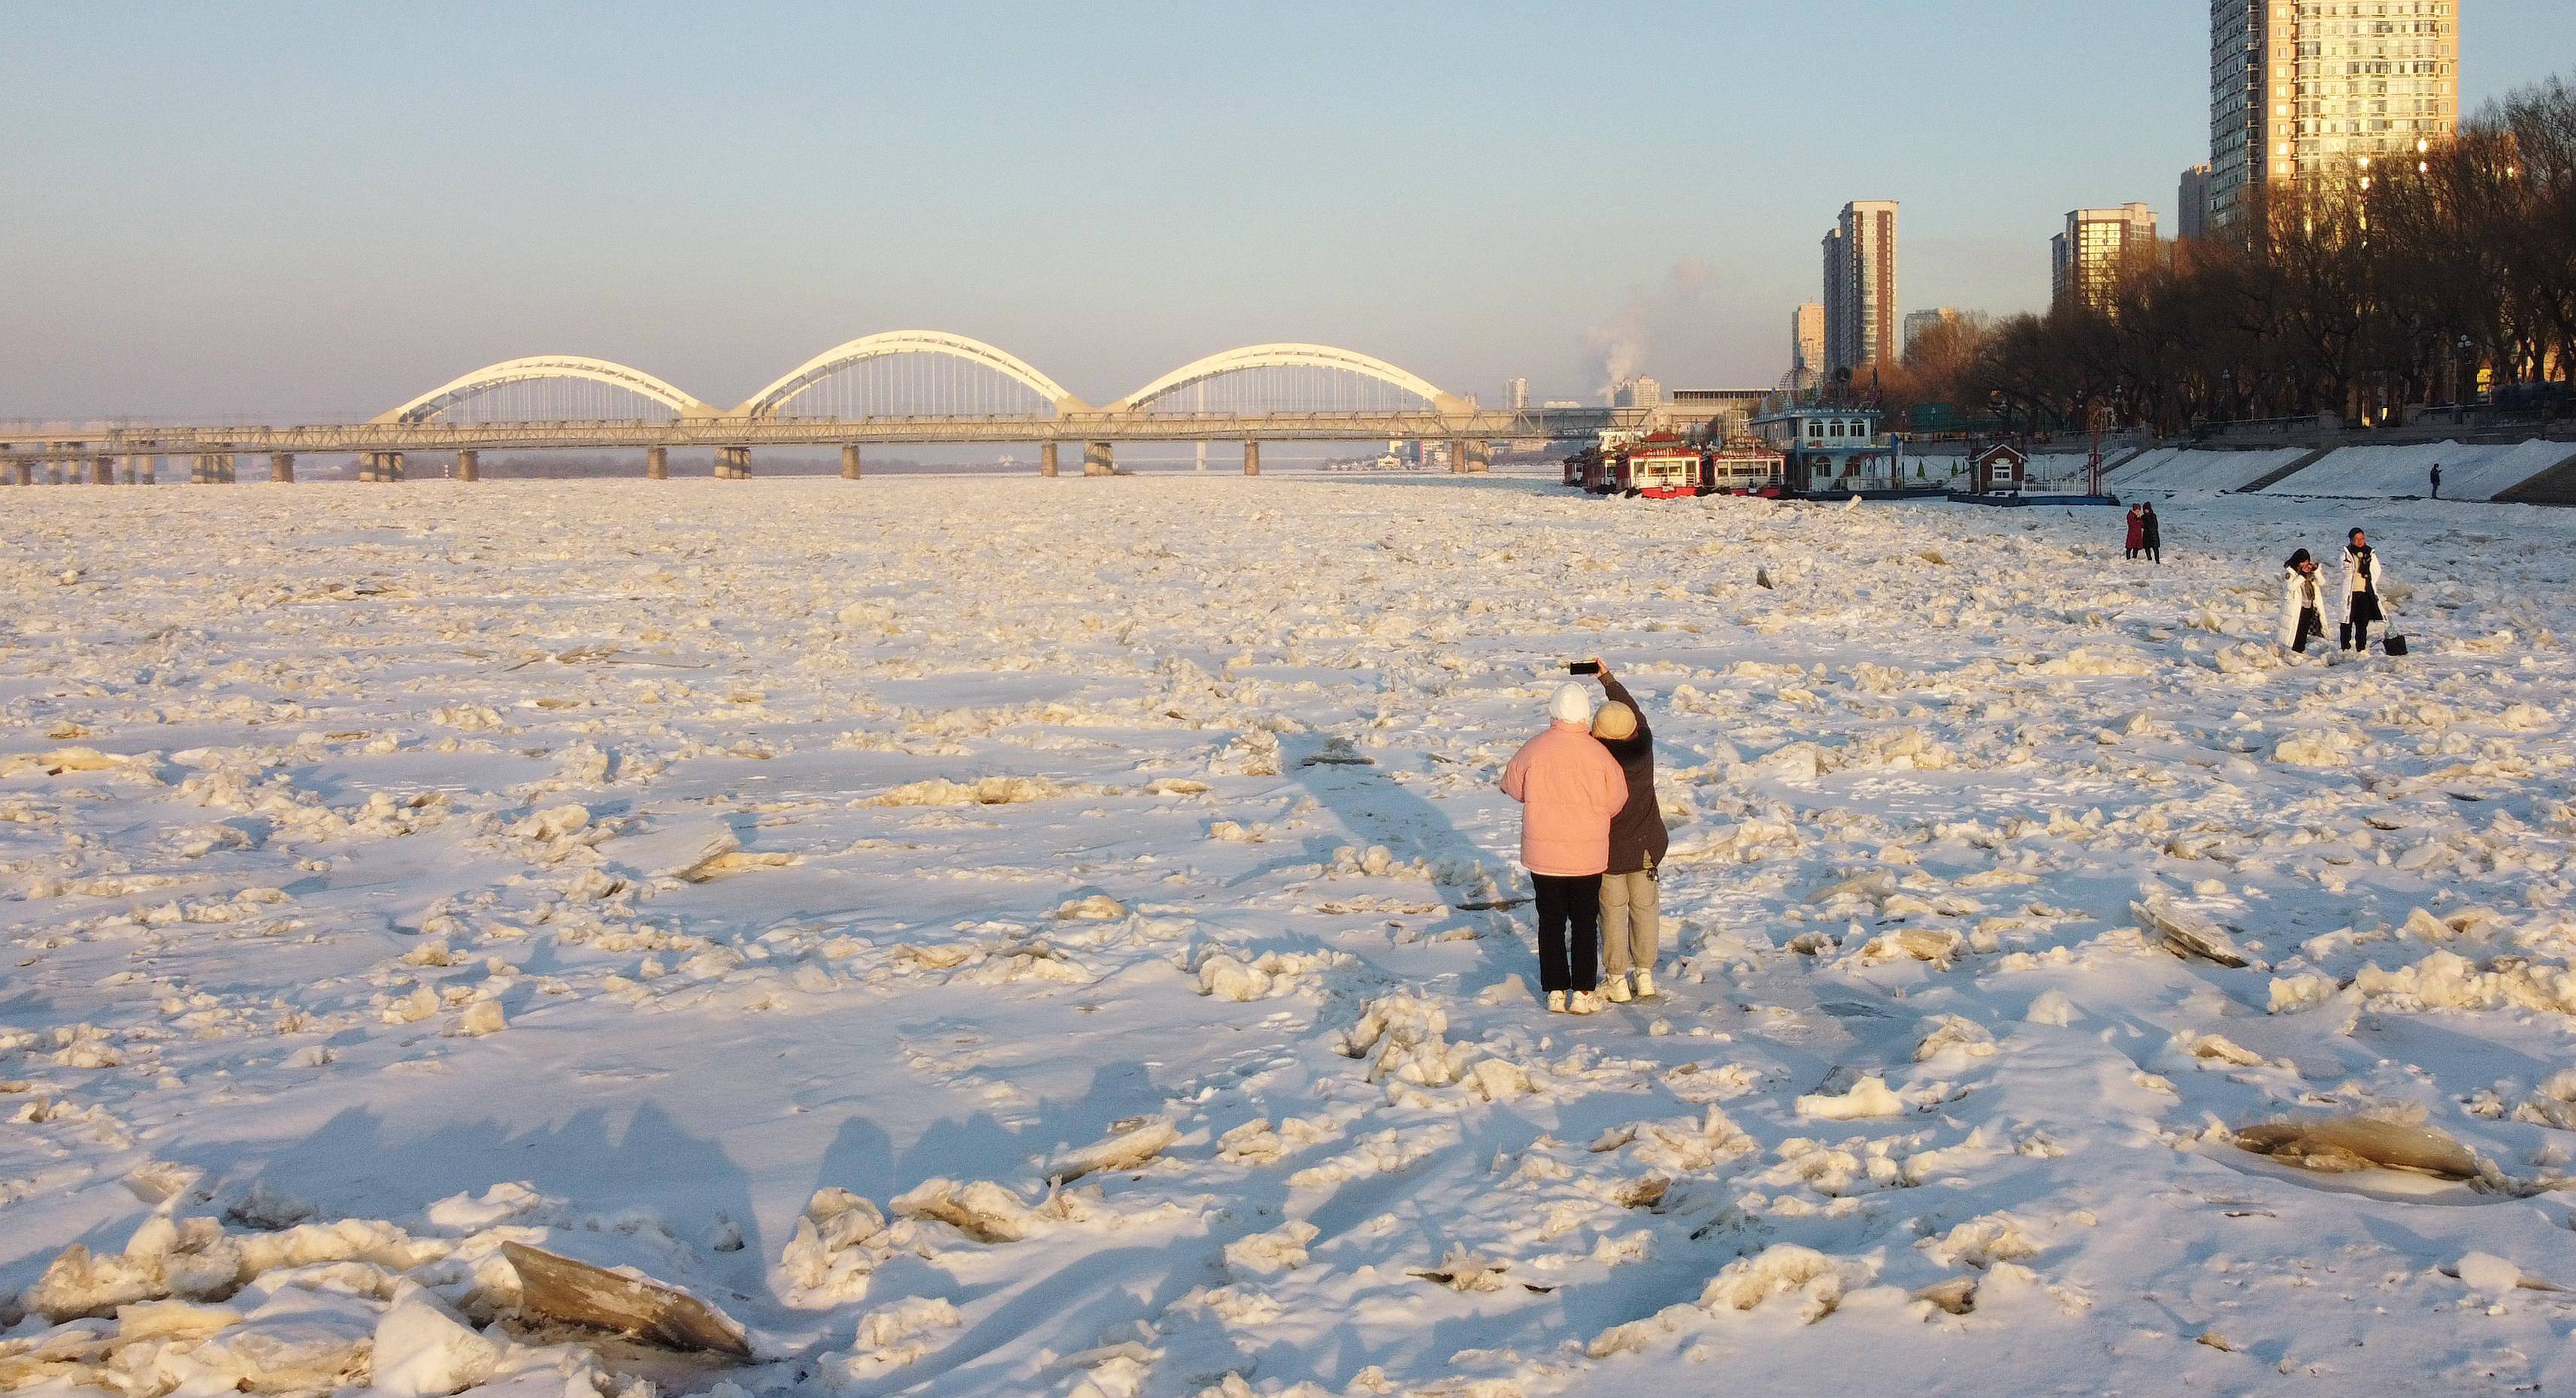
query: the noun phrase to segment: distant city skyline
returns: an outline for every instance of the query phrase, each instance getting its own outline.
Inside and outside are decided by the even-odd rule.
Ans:
[[[1837,8],[1652,4],[1612,25],[1580,8],[1316,5],[1278,11],[1000,5],[728,10],[672,5],[352,7],[314,3],[17,7],[0,160],[14,225],[0,245],[0,417],[113,414],[288,419],[365,416],[493,359],[538,352],[596,354],[729,403],[819,349],[870,330],[948,329],[1001,345],[1103,401],[1199,354],[1262,340],[1324,340],[1390,359],[1459,394],[1525,376],[1533,399],[1586,401],[1642,372],[1679,387],[1772,382],[1782,371],[1779,321],[1818,294],[1816,238],[1852,199],[1902,202],[1906,303],[2007,313],[2046,305],[2029,249],[2072,208],[2174,198],[2175,171],[2209,159],[2209,11],[2197,2],[2099,8],[2036,0],[1857,0]],[[2462,107],[2576,66],[2563,0],[2476,0],[2463,13]],[[1718,114],[1688,85],[1630,84],[1617,105],[1583,81],[1636,66],[1635,32],[1715,25],[1729,34],[1734,90]],[[1858,100],[1818,103],[1803,56],[1830,49]],[[1419,197],[1444,170],[1476,171],[1491,195]],[[1939,82],[1942,73],[2013,74],[2011,83]]]

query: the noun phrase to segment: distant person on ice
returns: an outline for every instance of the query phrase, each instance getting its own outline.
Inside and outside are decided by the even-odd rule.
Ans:
[[[2442,469],[2439,462],[2435,461],[2430,468],[2430,476],[2431,498],[2439,501],[2442,476]]]
[[[2138,507],[2142,525],[2142,548],[2152,562],[2161,565],[2161,539],[2160,520],[2151,503],[2141,502]]]
[[[2145,521],[2142,504],[2132,504],[2126,516],[2126,557],[2130,560],[2136,560],[2145,546]]]
[[[1652,734],[1639,705],[1620,681],[1594,656],[1598,680],[1608,700],[1593,717],[1591,733],[1620,765],[1627,797],[1610,824],[1608,865],[1601,884],[1601,930],[1607,1000],[1624,1003],[1635,997],[1655,996],[1651,972],[1659,956],[1660,926],[1658,869],[1668,851],[1669,839],[1655,791]]]
[[[1589,731],[1593,708],[1587,691],[1572,682],[1559,684],[1549,702],[1550,728],[1524,745],[1508,763],[1501,784],[1505,793],[1524,806],[1522,858],[1535,890],[1541,982],[1550,1012],[1592,1013],[1598,1009],[1598,947],[1602,876],[1609,865],[1610,823],[1627,798],[1627,783],[1617,760]]]
[[[2309,640],[2322,638],[2322,589],[2315,560],[2307,549],[2299,548],[2285,562],[2283,607],[2277,636],[2279,643],[2303,654]]]
[[[2345,618],[2341,635],[2343,649],[2367,652],[2369,645],[2369,626],[2385,618],[2381,602],[2383,575],[2362,528],[2350,529],[2344,555],[2345,573]]]

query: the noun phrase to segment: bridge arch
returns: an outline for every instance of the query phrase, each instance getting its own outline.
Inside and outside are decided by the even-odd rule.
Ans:
[[[417,424],[485,390],[508,384],[547,379],[578,379],[621,388],[662,404],[682,418],[717,417],[722,411],[647,373],[612,361],[573,355],[540,355],[509,360],[489,365],[452,380],[372,420],[378,423]]]
[[[1243,347],[1211,355],[1170,371],[1113,405],[1116,410],[1137,412],[1154,400],[1215,377],[1251,370],[1279,368],[1307,368],[1335,370],[1361,375],[1418,397],[1443,410],[1461,405],[1459,401],[1422,378],[1384,360],[1338,347],[1296,343],[1274,343]]]
[[[792,397],[836,372],[867,360],[902,354],[931,354],[949,357],[992,372],[1033,391],[1059,413],[1086,409],[1088,405],[1035,367],[1008,352],[969,337],[936,331],[907,330],[877,333],[848,341],[819,354],[759,391],[733,411],[732,417],[771,418]]]

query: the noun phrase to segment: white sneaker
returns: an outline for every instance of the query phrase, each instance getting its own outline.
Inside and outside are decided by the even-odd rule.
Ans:
[[[1634,972],[1635,995],[1639,998],[1651,998],[1657,994],[1649,970],[1639,969]]]
[[[1550,1013],[1564,1013],[1568,1011],[1567,992],[1560,990],[1547,992],[1546,1000],[1547,1008]]]
[[[1569,1013],[1580,1015],[1589,1015],[1601,1010],[1602,1002],[1598,994],[1591,992],[1575,992],[1571,998],[1569,1006]]]
[[[1626,973],[1618,973],[1609,977],[1603,986],[1602,993],[1610,1003],[1628,1003],[1632,997]]]

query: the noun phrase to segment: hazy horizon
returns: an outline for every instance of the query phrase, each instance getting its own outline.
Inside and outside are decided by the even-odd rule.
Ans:
[[[1788,311],[1816,294],[1818,240],[1846,199],[1901,200],[1901,308],[2035,309],[2047,296],[2047,241],[2068,207],[2147,201],[2171,230],[2178,173],[2207,154],[2207,12],[2197,0],[2125,7],[2015,0],[1855,0],[1822,17],[1801,7],[1648,4],[1612,17],[1527,6],[1306,6],[1278,13],[1112,5],[1077,14],[1003,4],[914,9],[603,7],[82,6],[14,9],[4,171],[14,230],[0,245],[0,416],[364,417],[478,365],[521,354],[574,351],[628,363],[724,404],[838,340],[896,327],[953,330],[1009,348],[1093,401],[1109,401],[1184,360],[1247,342],[1311,339],[1370,352],[1489,403],[1517,375],[1541,398],[1591,398],[1618,354],[1674,387],[1765,386],[1784,368]],[[2466,0],[2464,108],[2576,65],[2564,0]]]

